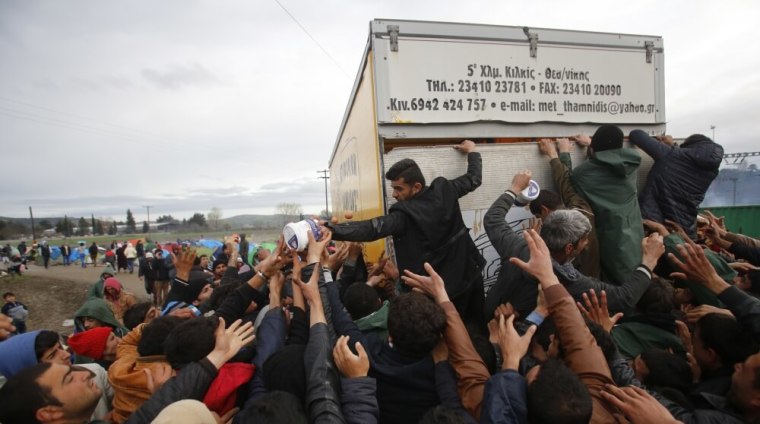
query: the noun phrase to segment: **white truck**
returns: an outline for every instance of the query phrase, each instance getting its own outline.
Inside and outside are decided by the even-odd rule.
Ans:
[[[530,169],[541,188],[553,188],[548,159],[540,155],[535,139],[565,137],[580,133],[592,134],[600,124],[618,124],[626,134],[636,127],[654,135],[665,133],[663,42],[661,37],[520,27],[376,19],[370,23],[369,38],[329,164],[333,215],[343,220],[347,212],[357,221],[385,214],[393,201],[390,185],[383,177],[387,169],[398,160],[411,157],[419,164],[428,182],[439,176],[454,178],[466,172],[466,158],[450,147],[464,139],[476,140],[483,159],[483,185],[459,201],[465,222],[487,261],[484,278],[487,287],[495,280],[500,262],[483,229],[482,217],[493,202],[509,185],[512,177],[519,169]],[[366,244],[366,261],[375,262],[383,252],[393,257],[392,239]],[[506,218],[517,227],[530,214],[515,207]],[[652,161],[643,153],[638,183],[641,188]],[[585,152],[577,148],[572,157],[577,165]]]

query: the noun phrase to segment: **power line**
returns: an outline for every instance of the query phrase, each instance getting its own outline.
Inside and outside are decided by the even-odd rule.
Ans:
[[[350,79],[351,77],[340,65],[327,51],[308,31],[282,4],[279,0],[274,0],[285,12],[303,31],[323,52],[336,66],[346,77]]]

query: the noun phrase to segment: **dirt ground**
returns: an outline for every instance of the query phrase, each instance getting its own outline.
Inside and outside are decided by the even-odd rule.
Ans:
[[[27,323],[27,330],[34,330],[45,329],[56,331],[64,335],[73,333],[73,322],[68,325],[64,325],[64,320],[72,320],[74,314],[87,298],[87,292],[89,288],[98,278],[104,266],[82,268],[77,265],[66,266],[59,265],[51,266],[47,269],[41,266],[31,264],[27,272],[21,277],[0,277],[0,293],[13,292],[19,301],[25,304],[30,311]],[[140,299],[149,300],[148,295],[144,291],[142,282],[137,279],[137,270],[132,274],[121,273],[116,276],[124,286],[126,290],[132,292]]]

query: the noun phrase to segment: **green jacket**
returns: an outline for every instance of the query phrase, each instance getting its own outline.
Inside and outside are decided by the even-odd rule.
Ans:
[[[356,320],[354,322],[359,329],[364,334],[375,334],[383,340],[386,340],[388,335],[387,326],[387,322],[389,307],[389,302],[385,301],[379,309],[373,313],[369,315]]]
[[[116,273],[110,263],[106,265],[106,266],[102,272],[101,272],[99,280],[94,283],[90,288],[88,292],[88,298],[104,298],[104,282],[106,278],[104,278],[104,273],[115,277]]]
[[[587,199],[594,212],[600,253],[600,262],[604,281],[620,285],[641,262],[641,244],[644,234],[642,219],[637,198],[637,177],[636,172],[642,159],[634,149],[622,148],[598,152],[592,157],[572,170],[571,179],[576,190]]]
[[[634,358],[643,352],[650,349],[655,349],[667,350],[669,347],[674,353],[685,355],[685,351],[682,343],[679,337],[660,328],[640,322],[627,322],[615,326],[610,333],[620,353],[627,358]]]

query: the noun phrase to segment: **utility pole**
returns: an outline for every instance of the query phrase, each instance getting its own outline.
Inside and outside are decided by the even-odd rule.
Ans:
[[[148,236],[150,233],[150,208],[155,206],[151,205],[143,205],[142,207],[146,208],[147,209],[147,213],[148,231]]]
[[[29,209],[31,221],[32,233],[32,240],[35,240],[36,238],[35,228],[34,223],[34,219],[31,205],[29,208]]]
[[[712,132],[712,137],[713,143],[715,140],[715,131],[716,127],[715,125],[711,125],[710,128]]]
[[[327,180],[330,178],[328,174],[329,170],[325,169],[324,170],[320,170],[316,172],[319,174],[323,174],[324,175],[318,177],[319,179],[323,179],[324,180],[325,190],[325,216],[329,218],[330,214],[329,215],[328,201],[328,197]]]

